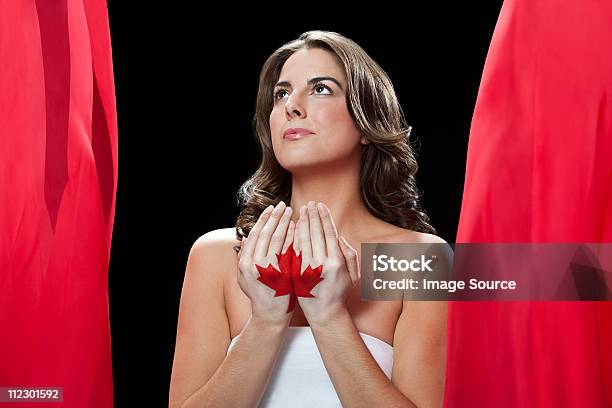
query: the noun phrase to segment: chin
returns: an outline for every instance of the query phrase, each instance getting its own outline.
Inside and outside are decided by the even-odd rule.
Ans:
[[[293,160],[285,160],[279,162],[283,168],[293,174],[302,172],[306,172],[316,170],[330,165],[330,162],[328,161],[321,160],[321,157],[312,158],[300,157],[299,159]]]
[[[312,163],[304,161],[299,161],[301,162],[282,162],[280,163],[283,168],[289,172],[294,173],[310,169],[311,168],[316,167],[316,163]]]

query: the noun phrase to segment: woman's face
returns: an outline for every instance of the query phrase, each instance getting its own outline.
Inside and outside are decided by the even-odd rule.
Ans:
[[[333,165],[358,157],[359,143],[367,143],[356,127],[349,113],[346,101],[347,80],[342,67],[333,54],[324,49],[302,49],[296,52],[285,62],[273,92],[274,105],[270,117],[270,125],[273,148],[276,158],[283,168],[291,172],[303,169]]]

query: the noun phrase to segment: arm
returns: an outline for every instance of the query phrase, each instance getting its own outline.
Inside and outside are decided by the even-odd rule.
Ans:
[[[376,406],[403,407],[442,406],[445,365],[447,302],[404,302],[402,312],[397,323],[394,336],[394,364],[391,382],[384,374],[366,347],[347,310],[341,294],[347,291],[349,280],[353,282],[360,279],[357,252],[343,239],[337,240],[337,233],[329,212],[323,204],[319,208],[320,221],[311,205],[308,211],[301,211],[297,229],[298,243],[306,265],[312,262],[316,265],[323,264],[323,271],[327,271],[326,277],[319,286],[315,298],[299,300],[309,322],[322,358],[342,404],[347,407]],[[427,242],[444,242],[440,238],[424,233],[421,239]],[[301,220],[308,215],[309,223]],[[343,261],[338,260],[341,250]],[[327,252],[323,252],[324,244]]]
[[[394,337],[394,363],[391,383],[386,377],[366,347],[347,310],[341,309],[327,321],[310,324],[323,361],[344,407],[367,407],[371,406],[390,407],[441,407],[443,398],[445,367],[447,302],[407,302],[403,303],[403,309],[397,324]]]
[[[392,383],[419,407],[442,407],[444,393],[446,358],[446,335],[448,303],[444,301],[405,301],[396,328],[394,338],[394,363],[392,375]]]
[[[278,350],[282,342],[284,327],[249,320],[241,336],[226,358],[226,352],[230,342],[229,325],[224,306],[222,269],[231,265],[229,257],[234,256],[232,248],[211,232],[198,239],[191,250],[187,264],[180,305],[176,344],[170,389],[169,407],[216,406],[254,406],[261,396]],[[238,386],[242,392],[235,393]]]
[[[310,324],[320,353],[333,384],[344,407],[416,407],[415,402],[403,394],[393,385],[382,371],[368,350],[356,328],[348,311],[343,308],[338,311],[326,321]],[[398,358],[394,352],[394,359]]]

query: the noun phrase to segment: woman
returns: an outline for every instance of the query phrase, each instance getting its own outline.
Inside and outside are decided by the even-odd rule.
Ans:
[[[254,125],[263,154],[261,166],[239,191],[243,208],[235,227],[209,232],[195,242],[188,260],[181,301],[170,393],[170,407],[223,406],[383,406],[441,406],[444,385],[446,314],[446,302],[361,301],[359,279],[360,244],[366,242],[388,242],[411,243],[442,242],[419,209],[414,175],[418,166],[408,142],[410,129],[405,126],[401,109],[388,76],[357,44],[335,32],[311,31],[278,49],[266,60],[260,76]],[[265,285],[263,277],[267,264],[282,270],[283,257],[295,249],[298,271],[285,291]],[[296,297],[296,279],[310,266],[309,273],[322,270],[321,277],[306,295]]]

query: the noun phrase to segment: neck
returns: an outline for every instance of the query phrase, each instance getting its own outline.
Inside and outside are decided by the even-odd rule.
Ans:
[[[351,235],[356,228],[354,220],[367,220],[372,217],[365,207],[361,198],[359,174],[360,175],[359,160],[331,168],[320,167],[315,170],[311,169],[292,173],[292,190],[290,207],[294,209],[293,218],[295,222],[299,216],[300,206],[307,205],[309,201],[322,202],[329,208],[339,235]]]

